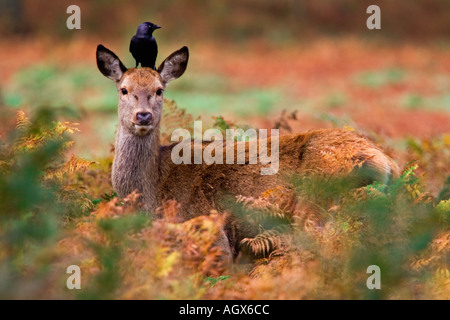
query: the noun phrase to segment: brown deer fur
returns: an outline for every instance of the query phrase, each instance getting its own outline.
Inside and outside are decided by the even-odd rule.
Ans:
[[[114,80],[119,92],[119,121],[116,138],[112,179],[113,185],[119,196],[124,197],[135,190],[142,193],[144,208],[153,213],[163,199],[175,199],[180,205],[180,219],[185,220],[201,215],[207,214],[213,209],[220,211],[224,209],[220,200],[227,195],[235,196],[239,195],[257,197],[266,190],[287,184],[286,179],[294,175],[355,176],[359,186],[378,181],[386,183],[393,177],[398,175],[398,166],[376,146],[365,138],[355,133],[341,129],[314,130],[304,133],[287,135],[279,137],[279,172],[274,175],[260,175],[261,164],[206,164],[174,164],[171,159],[171,151],[175,144],[161,147],[159,139],[159,128],[162,112],[163,97],[156,94],[158,89],[164,90],[168,82],[182,75],[186,67],[188,59],[188,51],[185,47],[175,52],[164,61],[157,71],[148,68],[126,69],[115,54],[99,44],[97,51],[97,61],[100,71],[106,76]],[[252,231],[245,227],[234,229],[227,225],[223,238],[219,241],[220,245],[238,248],[241,238],[251,236]],[[143,128],[135,125],[135,114],[142,111],[152,112],[153,120],[152,125]],[[245,152],[248,160],[249,142],[237,142],[235,146],[235,159],[238,143],[246,143]],[[125,95],[120,92],[124,87],[129,92]],[[269,151],[272,137],[267,139]],[[209,142],[203,142],[204,149]],[[224,145],[224,158],[226,153]]]

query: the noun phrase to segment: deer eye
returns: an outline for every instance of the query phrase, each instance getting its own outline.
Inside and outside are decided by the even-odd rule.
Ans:
[[[126,88],[122,88],[121,91],[123,95],[126,95],[128,92]]]
[[[163,89],[159,89],[156,91],[156,95],[161,96],[163,92]]]

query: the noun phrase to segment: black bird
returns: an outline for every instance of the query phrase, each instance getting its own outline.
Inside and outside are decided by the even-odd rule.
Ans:
[[[140,63],[142,67],[148,67],[156,70],[155,63],[158,52],[157,44],[155,39],[152,34],[154,30],[161,28],[161,27],[150,22],[145,22],[140,24],[138,28],[135,36],[131,39],[130,46],[130,51],[132,55],[136,61],[136,68]]]

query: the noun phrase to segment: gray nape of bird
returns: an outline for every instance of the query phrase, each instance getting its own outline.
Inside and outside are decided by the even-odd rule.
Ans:
[[[140,24],[138,28],[136,33],[131,40],[130,45],[130,51],[132,55],[136,61],[136,68],[140,63],[142,67],[148,67],[156,70],[155,64],[158,51],[156,40],[153,36],[153,31],[162,27],[159,26],[150,22],[145,22]]]

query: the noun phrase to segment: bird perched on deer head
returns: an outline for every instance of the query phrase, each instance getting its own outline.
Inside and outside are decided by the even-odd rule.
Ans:
[[[145,22],[140,24],[138,28],[136,33],[131,40],[130,45],[130,51],[132,55],[136,61],[136,68],[140,63],[142,67],[148,67],[156,70],[155,63],[158,52],[157,44],[155,39],[153,35],[154,30],[161,28],[159,25],[154,24],[150,22]]]

